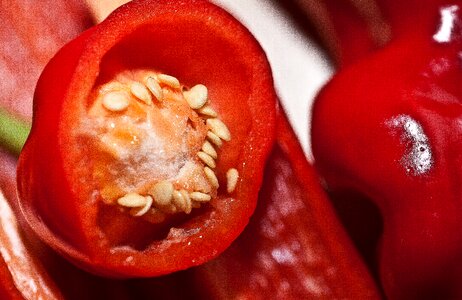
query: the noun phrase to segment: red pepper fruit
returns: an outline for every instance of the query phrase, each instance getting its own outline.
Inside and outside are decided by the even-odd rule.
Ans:
[[[276,103],[270,70],[264,53],[250,33],[226,12],[205,1],[134,1],[119,9],[102,23],[84,33],[61,50],[47,66],[39,81],[35,96],[33,129],[20,158],[18,169],[18,188],[25,217],[35,232],[48,244],[78,265],[92,272],[113,277],[155,276],[201,264],[222,252],[242,231],[254,209],[263,171],[263,166],[273,141]],[[201,148],[208,128],[226,140],[221,125],[204,124],[205,113],[198,113],[185,104],[183,92],[172,78],[151,72],[161,72],[174,75],[189,87],[202,82],[209,90],[210,104],[229,128],[232,138],[219,149],[215,172],[221,187],[214,190],[204,183],[204,175],[195,171],[202,162],[194,156]],[[188,214],[182,213],[183,205],[196,205],[205,195],[192,195],[189,188],[201,188],[201,183],[211,190],[212,200]],[[163,93],[162,97],[146,82],[152,93],[147,100],[133,88],[134,81],[147,81],[149,77],[156,79]],[[177,181],[166,183],[168,190],[179,186],[189,193],[168,195],[166,203],[158,192],[158,183],[178,174]],[[239,178],[235,190],[227,191],[224,184],[229,168],[237,168]],[[164,167],[182,168],[191,165],[194,172],[190,177],[188,172],[169,174]],[[149,211],[141,217],[131,216],[143,212],[137,207],[142,203]],[[147,125],[143,120],[162,108],[162,114],[150,119]],[[151,126],[160,133],[157,137],[143,128]],[[149,200],[157,205],[150,210]],[[152,154],[153,160],[143,163]],[[152,171],[156,168],[167,175]],[[203,95],[203,89],[199,88],[198,94]],[[138,206],[130,211],[127,206]]]
[[[438,25],[438,10],[434,9],[434,2],[426,9],[419,9],[405,21],[400,20],[401,27],[396,29],[396,39],[381,51],[345,68],[324,88],[314,105],[312,134],[314,154],[317,166],[328,183],[330,189],[337,192],[352,190],[369,198],[379,207],[383,217],[383,235],[379,246],[380,272],[386,294],[391,299],[457,299],[462,297],[461,280],[462,276],[462,242],[460,192],[460,129],[459,122],[462,93],[460,86],[462,75],[460,67],[460,52],[462,48],[461,7],[460,2],[441,5],[439,11],[441,19]],[[412,25],[419,24],[419,29],[410,30]]]
[[[283,112],[278,119],[277,140],[265,169],[265,175],[256,211],[246,229],[233,245],[217,258],[201,267],[195,272],[196,280],[207,283],[206,291],[210,298],[217,299],[341,299],[380,299],[379,294],[364,265],[339,222],[327,198],[318,181],[317,175],[309,164]]]

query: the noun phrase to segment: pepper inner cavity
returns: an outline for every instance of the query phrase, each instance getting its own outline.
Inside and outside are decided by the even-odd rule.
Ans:
[[[200,83],[189,88],[185,86],[174,76],[145,70],[130,70],[118,74],[109,82],[97,86],[94,90],[92,102],[88,112],[90,122],[85,127],[91,142],[95,147],[93,170],[93,176],[97,184],[97,191],[107,205],[117,205],[121,211],[128,213],[134,217],[141,217],[154,223],[163,222],[168,215],[183,213],[187,214],[216,197],[220,184],[215,171],[217,158],[220,154],[221,143],[231,141],[230,131],[220,119],[217,112],[209,105],[208,88]],[[227,177],[229,193],[233,193],[238,176],[237,171],[232,172],[236,174],[231,180]]]

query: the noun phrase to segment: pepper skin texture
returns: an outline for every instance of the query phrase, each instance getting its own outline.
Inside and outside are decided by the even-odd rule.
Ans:
[[[91,25],[90,17],[81,1],[68,1],[64,4],[48,1],[40,3],[40,9],[35,3],[22,0],[12,0],[0,2],[0,37],[1,45],[0,50],[1,54],[0,74],[3,78],[2,91],[0,95],[0,103],[3,109],[25,119],[30,120],[32,113],[32,101],[35,85],[43,68],[61,46],[76,36]],[[46,42],[40,43],[39,37],[44,38]],[[59,23],[53,20],[62,19]]]
[[[387,47],[344,68],[321,92],[314,105],[312,130],[313,150],[316,165],[332,192],[354,191],[365,196],[377,205],[383,217],[383,233],[379,246],[380,274],[386,296],[390,299],[459,299],[462,295],[461,285],[462,271],[462,249],[460,173],[460,124],[462,91],[460,87],[462,76],[460,63],[461,37],[461,2],[445,2],[436,9],[420,10],[426,13],[409,16],[407,21],[401,21],[395,38]],[[420,30],[410,30],[414,16]]]
[[[264,53],[252,35],[230,15],[207,1],[133,1],[117,10],[103,22],[89,30],[63,48],[46,67],[39,81],[34,98],[34,114],[32,131],[20,157],[18,168],[18,187],[21,208],[27,221],[39,237],[78,266],[97,274],[114,277],[144,277],[162,275],[203,263],[218,255],[238,236],[245,226],[256,205],[257,194],[262,180],[263,168],[274,138],[276,99],[270,69]],[[229,168],[236,168],[239,173],[236,189],[229,193],[221,186],[212,201],[186,217],[175,220],[163,227],[138,219],[104,203],[90,172],[94,168],[91,154],[95,152],[91,144],[84,143],[75,132],[88,110],[95,87],[121,72],[139,68],[150,68],[174,75],[187,85],[202,83],[208,87],[212,105],[231,131],[232,139],[220,148],[222,154],[217,161],[216,173],[221,182],[226,179],[225,174]]]
[[[278,117],[276,141],[266,165],[264,179],[256,211],[244,232],[222,255],[195,270],[195,281],[205,283],[206,299],[381,299],[380,295],[367,269],[340,223],[327,197],[320,184],[314,168],[307,161],[299,143],[282,110]]]

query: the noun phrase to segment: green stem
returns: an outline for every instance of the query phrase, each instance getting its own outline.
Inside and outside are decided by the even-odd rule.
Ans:
[[[12,153],[18,156],[29,134],[31,127],[29,123],[19,119],[19,118],[13,116],[5,110],[0,109],[0,146]]]

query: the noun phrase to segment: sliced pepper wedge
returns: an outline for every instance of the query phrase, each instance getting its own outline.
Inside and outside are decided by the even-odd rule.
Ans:
[[[296,136],[282,110],[278,117],[276,142],[266,165],[264,179],[257,208],[243,234],[219,257],[195,269],[195,280],[204,284],[202,298],[223,299],[381,299],[381,295],[368,271],[341,225],[327,197],[322,188],[314,168],[308,163]]]
[[[60,291],[36,256],[28,251],[32,248],[23,236],[16,218],[11,207],[7,201],[2,191],[0,189],[0,241],[2,246],[0,250],[0,299],[64,299]]]
[[[117,10],[102,23],[90,29],[62,49],[49,63],[42,74],[35,93],[32,131],[20,156],[18,168],[18,187],[22,212],[33,230],[48,244],[80,267],[97,274],[114,277],[142,277],[162,275],[203,263],[221,253],[242,231],[254,209],[266,159],[273,143],[277,103],[270,69],[265,54],[251,34],[229,14],[207,1],[192,0],[188,1],[133,1]],[[204,152],[215,158],[202,144],[206,141],[210,141],[217,153],[213,165],[196,152]],[[207,105],[197,108],[193,103],[204,94],[201,89],[192,97],[197,86],[205,86]],[[161,182],[183,195],[176,198],[167,192],[167,200],[158,195],[166,190],[157,186]],[[199,173],[197,169],[208,166],[216,176]],[[189,197],[189,210],[174,204]],[[154,78],[163,96],[148,82]],[[149,100],[137,93],[140,89],[149,94]],[[142,213],[138,206],[139,201],[146,204]],[[202,112],[203,107],[213,108],[208,112]],[[221,138],[210,137],[210,131]],[[223,127],[230,130],[223,136]]]

